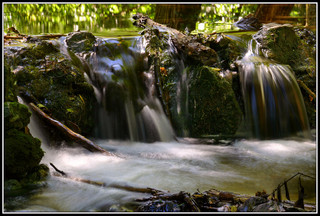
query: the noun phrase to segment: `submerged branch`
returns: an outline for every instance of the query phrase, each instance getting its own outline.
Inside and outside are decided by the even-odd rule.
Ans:
[[[282,202],[281,195],[281,187],[284,186],[285,188],[286,197],[289,201],[290,199],[289,192],[288,190],[287,183],[295,177],[299,175],[299,197],[297,201],[296,201],[294,206],[297,207],[303,208],[304,210],[304,189],[301,182],[301,176],[304,176],[315,180],[315,177],[313,177],[299,172],[297,173],[277,186],[277,188],[273,190],[271,194],[268,195],[268,196],[272,194],[273,198],[276,191],[277,193],[278,202]]]
[[[103,187],[108,188],[110,187],[124,190],[134,192],[145,193],[149,193],[153,195],[158,194],[164,194],[168,192],[166,192],[155,189],[147,187],[148,188],[141,188],[128,185],[124,185],[116,183],[113,183],[107,184],[103,182],[89,180],[87,179],[72,177],[68,175],[64,172],[55,167],[51,162],[50,164],[58,173],[55,174],[55,176],[68,178],[69,179],[80,182],[89,184]]]
[[[83,147],[92,152],[99,152],[104,154],[108,156],[117,156],[96,145],[91,141],[88,139],[77,133],[76,133],[60,122],[59,121],[52,118],[42,111],[42,110],[32,103],[29,103],[30,106],[35,113],[49,124],[57,129],[65,135],[76,143],[81,145]]]

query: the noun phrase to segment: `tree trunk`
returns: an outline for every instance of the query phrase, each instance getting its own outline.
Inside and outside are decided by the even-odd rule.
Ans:
[[[258,19],[260,23],[268,23],[280,21],[282,20],[282,17],[289,16],[294,4],[260,4],[257,9],[254,15],[254,17]]]
[[[157,4],[156,7],[155,21],[159,23],[164,24],[172,28],[179,29],[177,30],[183,31],[187,27],[189,31],[191,31],[195,29],[195,25],[198,18],[198,16],[201,10],[201,4]]]

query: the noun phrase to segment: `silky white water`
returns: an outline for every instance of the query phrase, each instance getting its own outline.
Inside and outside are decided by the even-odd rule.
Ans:
[[[71,176],[96,181],[103,182],[107,184],[114,183],[144,188],[149,187],[161,190],[173,192],[185,191],[193,193],[198,190],[202,192],[213,188],[220,190],[245,194],[254,196],[255,192],[265,190],[270,193],[282,182],[298,172],[313,176],[316,176],[316,145],[314,141],[276,140],[256,141],[242,140],[236,141],[230,145],[217,145],[199,144],[199,140],[186,138],[173,142],[162,142],[148,143],[108,140],[93,140],[96,144],[122,157],[112,157],[90,152],[82,148],[62,148],[55,150],[48,147],[48,141],[44,132],[35,120],[35,116],[32,116],[29,126],[31,133],[42,140],[42,147],[46,153],[41,162],[50,166],[50,174],[47,180],[47,185],[38,193],[32,196],[25,206],[15,211],[50,212],[110,211],[114,206],[134,202],[136,198],[150,197],[151,195],[117,189],[95,186],[52,175],[55,172],[48,163],[53,163],[56,167]],[[305,189],[305,202],[315,202],[316,183],[313,179],[302,178],[302,183]],[[297,200],[297,179],[289,182],[290,197],[293,201]]]

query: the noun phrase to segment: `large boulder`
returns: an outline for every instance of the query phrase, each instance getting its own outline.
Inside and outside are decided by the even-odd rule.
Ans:
[[[95,99],[93,87],[86,81],[83,69],[80,64],[74,65],[74,60],[59,51],[58,47],[52,43],[43,41],[32,46],[28,46],[21,49],[10,55],[6,55],[5,61],[10,62],[20,92],[28,101],[34,103],[54,118],[60,121],[76,132],[86,135],[90,134],[93,128],[93,106]]]
[[[21,179],[25,177],[33,171],[39,164],[44,154],[43,150],[41,148],[41,142],[39,139],[35,138],[30,135],[20,131],[16,130],[10,130],[5,137],[5,151],[4,153],[5,157],[4,162],[5,178]]]
[[[170,36],[164,32],[157,34],[151,30],[147,30],[143,32],[147,43],[146,51],[149,55],[150,64],[158,84],[158,90],[163,103],[164,108],[178,136],[188,136],[199,137],[205,135],[234,135],[242,119],[242,112],[236,99],[232,86],[232,81],[220,76],[221,69],[207,66],[200,61],[190,61],[190,58],[182,55],[170,40]],[[230,64],[235,60],[237,55],[241,52],[241,48],[237,49],[231,49],[237,45],[226,37],[222,35],[216,40],[212,38],[211,42],[207,41],[207,47],[216,48],[221,51],[220,56],[228,55],[228,60],[225,61],[224,68],[228,69]],[[222,52],[226,47],[229,51],[226,55]]]
[[[213,134],[234,135],[240,124],[242,117],[242,113],[230,83],[225,78],[221,77],[218,71],[214,68],[204,66],[196,69],[192,70],[189,82],[189,106],[188,104],[191,120],[191,134],[194,136],[208,135]]]
[[[68,34],[65,41],[69,49],[70,48],[73,52],[77,53],[87,51],[91,51],[93,50],[93,46],[96,41],[96,39],[94,35],[92,33],[84,31],[80,31],[78,32],[73,32]]]
[[[4,147],[5,151],[4,156],[5,179],[16,179],[20,180],[25,178],[29,179],[31,174],[33,175],[32,179],[35,181],[41,181],[46,174],[39,168],[39,164],[44,154],[43,150],[41,148],[41,143],[39,139],[33,137],[29,132],[28,127],[27,127],[30,121],[31,112],[29,111],[27,106],[16,102],[4,102],[4,112],[5,134]]]

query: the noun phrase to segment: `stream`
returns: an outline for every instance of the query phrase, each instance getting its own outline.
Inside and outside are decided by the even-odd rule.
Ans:
[[[29,125],[31,133],[42,140],[42,147],[46,153],[41,162],[48,165],[52,163],[59,169],[71,176],[105,183],[106,185],[114,183],[139,187],[149,187],[161,190],[173,192],[185,191],[191,193],[213,189],[233,192],[253,196],[255,192],[265,190],[269,194],[280,183],[289,178],[298,172],[313,176],[316,174],[316,143],[308,140],[286,140],[282,139],[261,141],[257,140],[237,140],[228,145],[218,144],[220,145],[204,144],[201,140],[190,138],[178,138],[178,141],[149,143],[113,140],[99,139],[93,140],[96,144],[122,157],[110,157],[95,153],[91,153],[81,148],[71,148],[67,147],[56,149],[49,147],[46,133],[37,122],[37,118],[33,116]],[[51,173],[44,188],[38,193],[32,196],[18,212],[71,212],[94,211],[112,211],[117,205],[139,204],[134,199],[150,197],[150,194],[131,192],[110,187],[101,187],[74,181],[52,175],[54,171],[50,166]],[[316,185],[314,179],[302,178],[302,183],[305,189],[305,203],[315,203],[315,197]],[[297,200],[298,183],[297,178],[288,183],[291,200]]]
[[[185,137],[174,138],[174,132],[157,99],[148,92],[140,93],[140,84],[137,80],[136,72],[132,69],[136,62],[136,52],[143,52],[138,49],[129,49],[134,55],[130,52],[123,53],[119,58],[109,54],[109,45],[118,46],[118,41],[102,40],[98,52],[88,58],[88,62],[92,65],[88,80],[94,86],[99,107],[97,109],[95,137],[88,137],[96,144],[110,152],[114,153],[121,157],[113,157],[89,152],[83,148],[69,147],[63,144],[58,149],[50,146],[49,136],[38,121],[37,117],[32,115],[29,127],[31,134],[41,140],[41,147],[46,152],[41,162],[50,168],[50,173],[44,187],[34,194],[14,211],[19,212],[75,212],[116,211],[122,206],[129,207],[140,204],[135,199],[150,197],[150,194],[134,192],[108,187],[100,187],[55,176],[50,162],[70,176],[104,183],[108,185],[114,183],[144,188],[149,187],[174,193],[184,191],[191,193],[198,191],[202,192],[211,189],[226,191],[253,196],[258,191],[264,190],[268,193],[272,192],[278,185],[298,172],[311,176],[316,176],[316,140],[302,138],[270,139],[269,135],[274,137],[273,130],[265,132],[268,139],[260,140],[258,132],[257,138],[247,139],[236,139],[231,142],[212,143],[210,139],[200,139]],[[305,190],[305,202],[314,204],[316,200],[316,180],[302,177],[302,183]],[[258,80],[267,80],[263,82],[251,81],[258,83],[267,94],[259,97],[281,105],[277,100],[272,98],[273,94],[277,95],[276,87],[282,86],[282,78],[276,79],[280,84],[275,85],[274,89],[268,90],[267,84],[272,78],[258,77]],[[277,113],[276,120],[267,117],[272,122],[263,122],[255,129],[260,131],[261,125],[270,127],[277,124],[280,129],[288,127],[281,124],[284,113],[282,107],[274,106],[269,113]],[[116,93],[110,96],[107,90],[111,86],[129,87],[120,89],[131,89],[125,100],[121,101]],[[253,102],[246,105],[248,110],[252,108],[252,121],[258,121],[259,116],[254,101],[258,90],[254,90],[247,94]],[[296,201],[298,197],[298,178],[294,178],[288,185],[292,201]],[[145,75],[145,80],[153,79],[147,70],[140,73]],[[285,96],[292,90],[289,88],[282,91]],[[130,77],[117,80],[113,77],[119,73],[119,77]],[[269,103],[262,103],[266,110],[270,107]],[[307,116],[302,114],[291,121],[299,118],[303,119]],[[259,59],[258,64],[263,66],[265,62]],[[301,102],[300,97],[294,96],[296,101]],[[280,137],[287,132],[279,131]],[[270,71],[270,76],[274,76],[275,72]],[[138,113],[135,106],[141,108]],[[293,132],[301,129],[292,128]],[[269,61],[264,65],[272,65]],[[244,62],[244,68],[249,65]],[[91,78],[98,77],[96,81]],[[187,78],[182,77],[182,82]]]

